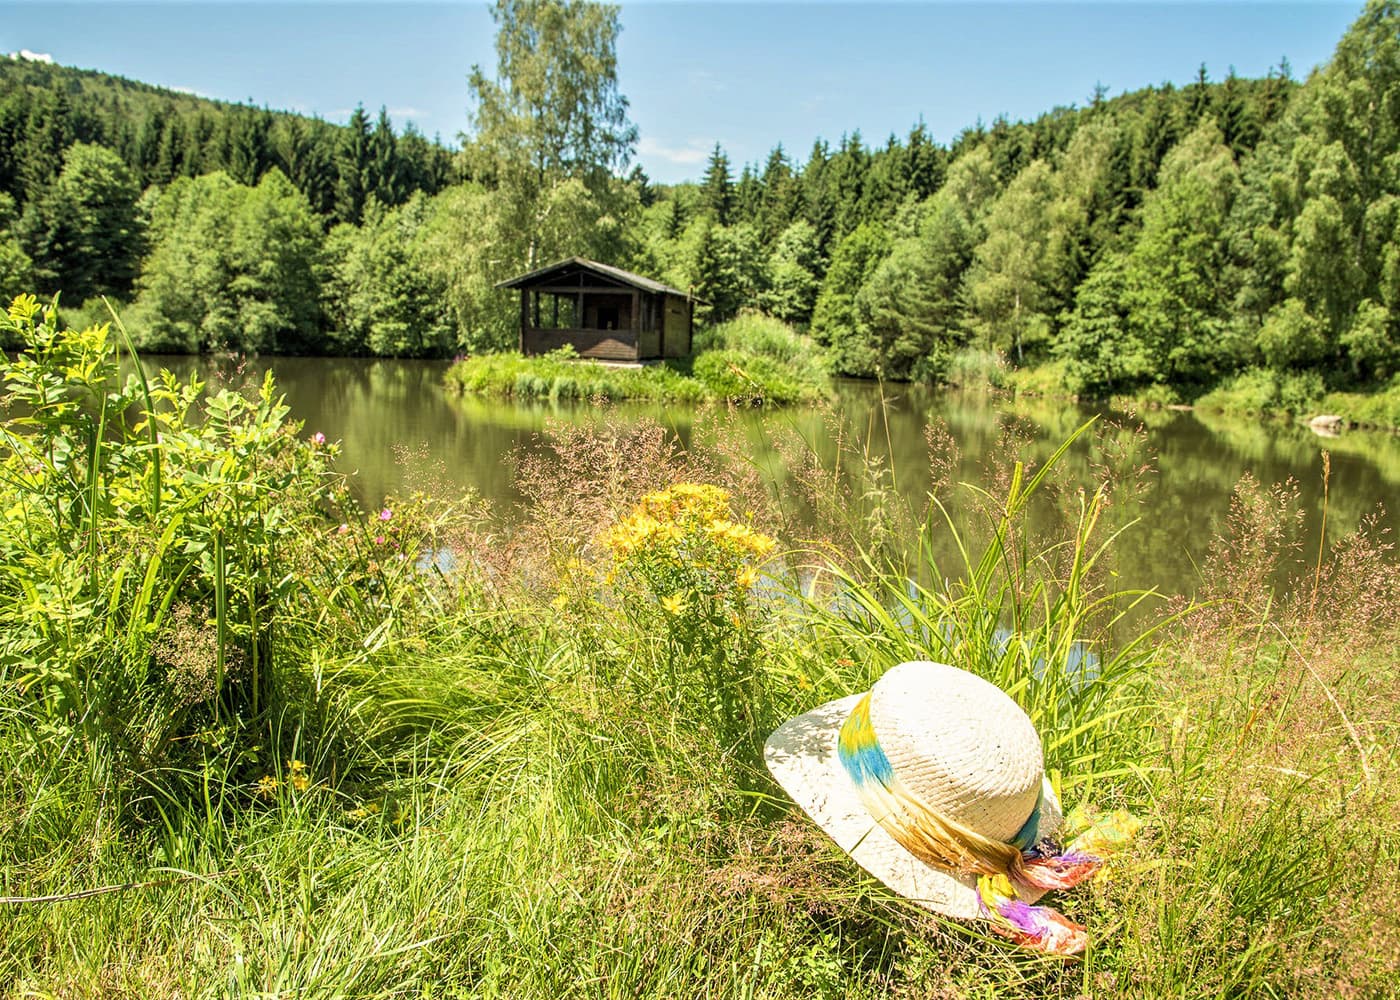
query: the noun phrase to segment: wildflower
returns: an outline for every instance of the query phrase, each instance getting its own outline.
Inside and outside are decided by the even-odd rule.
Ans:
[[[688,606],[685,601],[683,592],[677,592],[670,596],[661,598],[661,605],[666,612],[672,615],[679,615],[685,612]]]
[[[374,544],[379,545],[384,545],[386,540],[384,535],[377,535],[374,539]]]
[[[557,610],[561,610],[568,606],[569,600],[569,596],[561,591],[551,602],[551,606]]]
[[[310,778],[306,764],[302,761],[293,759],[288,761],[288,767],[290,774],[290,783],[297,792],[304,792],[310,787]]]
[[[336,530],[337,535],[346,535],[349,531],[349,527],[348,523],[341,523]]]
[[[323,433],[318,431],[311,435],[310,439],[310,443],[314,446],[318,447],[324,445],[326,441],[326,437]]]
[[[255,794],[262,798],[269,800],[275,797],[278,787],[278,781],[270,775],[264,775],[257,782],[255,788]]]
[[[382,522],[386,522],[392,519],[394,513],[387,507],[381,510],[378,515],[378,519]]]
[[[747,589],[753,586],[757,581],[759,577],[759,573],[756,567],[750,566],[745,566],[740,569],[736,575],[736,581],[741,588]]]
[[[368,802],[346,813],[348,819],[355,820],[361,820],[377,814],[381,811],[381,807],[379,803],[375,802]]]

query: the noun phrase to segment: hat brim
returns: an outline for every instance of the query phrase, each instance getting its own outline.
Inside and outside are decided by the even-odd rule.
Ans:
[[[871,816],[837,755],[838,732],[863,694],[856,694],[830,702],[785,723],[771,734],[765,744],[765,762],[776,780],[801,807],[862,868],[897,893],[933,911],[959,919],[973,919],[982,915],[974,875],[961,875],[925,864],[895,841]],[[1062,809],[1047,779],[1040,821],[1040,836],[1052,836],[1062,824]],[[1043,893],[1021,891],[1021,899],[1034,903]]]

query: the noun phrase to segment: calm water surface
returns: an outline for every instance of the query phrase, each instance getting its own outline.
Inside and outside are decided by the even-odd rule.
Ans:
[[[473,489],[505,511],[519,501],[512,484],[517,453],[534,448],[548,421],[657,420],[687,441],[694,431],[695,412],[687,408],[554,406],[456,398],[440,388],[446,363],[352,359],[267,358],[235,371],[206,359],[152,358],[185,377],[194,368],[205,378],[258,378],[270,364],[296,420],[342,444],[342,470],[356,473],[357,490],[366,504],[377,504],[386,494],[415,489]],[[1156,411],[1145,415],[1140,439],[1124,431],[1112,439],[1154,463],[1140,498],[1111,512],[1115,523],[1135,522],[1116,545],[1115,565],[1126,585],[1187,594],[1198,588],[1201,562],[1211,538],[1222,528],[1235,484],[1247,473],[1266,484],[1295,480],[1314,532],[1321,519],[1323,450],[1331,455],[1327,532],[1330,540],[1352,529],[1380,503],[1393,510],[1400,495],[1400,436],[1354,431],[1330,440],[1291,424],[1233,419],[1207,414]],[[1023,430],[1015,451],[1030,461],[1040,461],[1096,410],[1054,402],[1018,403],[981,394],[851,382],[840,385],[836,433],[815,410],[734,415],[758,465],[779,482],[785,474],[771,444],[774,435],[795,432],[829,456],[835,454],[838,435],[881,456],[892,453],[898,491],[920,503],[930,484],[930,458],[924,428],[943,422],[959,448],[955,478],[988,486],[988,468],[1009,451],[1004,434],[1011,424]],[[1082,440],[1066,458],[1067,472],[1090,484],[1092,467],[1114,458]],[[1316,533],[1302,539],[1306,551],[1316,551]],[[1108,419],[1127,422],[1125,415],[1106,413]]]

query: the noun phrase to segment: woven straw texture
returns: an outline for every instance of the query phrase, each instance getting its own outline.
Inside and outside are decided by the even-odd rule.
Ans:
[[[902,784],[936,812],[992,838],[1009,842],[1029,817],[1039,796],[1043,774],[1042,745],[1031,721],[1009,696],[986,680],[958,668],[926,661],[900,664],[885,673],[872,688],[870,718],[883,750]]]
[[[890,669],[872,689],[872,718],[883,747],[889,725],[900,761],[887,751],[899,777],[932,802],[936,796],[962,808],[949,816],[996,836],[975,819],[985,812],[1010,828],[1007,838],[1015,834],[1034,808],[1037,794],[1044,790],[1040,834],[1052,836],[1062,823],[1061,808],[1048,781],[1043,779],[1040,743],[1028,718],[1002,691],[971,674],[942,664],[912,663]],[[894,891],[931,910],[962,920],[980,916],[975,877],[963,877],[926,865],[903,848],[872,818],[836,754],[838,732],[863,694],[856,694],[828,703],[789,721],[769,736],[764,760],[777,781],[821,828],[864,869]],[[972,747],[972,752],[947,750],[946,758],[959,766],[918,764],[920,748],[939,749],[947,739],[949,747]],[[956,715],[950,707],[959,704],[967,710],[986,712],[1000,723],[984,724],[982,715]],[[1013,818],[1013,802],[1022,801],[1027,771],[1034,772],[1028,800]],[[979,802],[975,789],[990,789],[994,806]],[[1042,893],[1023,891],[1020,898],[1033,903]],[[978,689],[989,688],[1001,701]],[[936,730],[928,719],[941,720]],[[1008,704],[1016,717],[1004,714]],[[962,778],[938,777],[940,772]]]

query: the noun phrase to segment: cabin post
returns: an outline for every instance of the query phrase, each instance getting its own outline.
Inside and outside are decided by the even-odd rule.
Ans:
[[[526,353],[526,333],[529,319],[528,304],[529,292],[528,288],[523,288],[521,292],[520,319],[519,351],[522,355]]]
[[[635,360],[641,360],[641,332],[640,297],[638,292],[634,289],[631,295],[631,301],[629,321],[629,326],[633,337],[634,345],[633,351]]]

